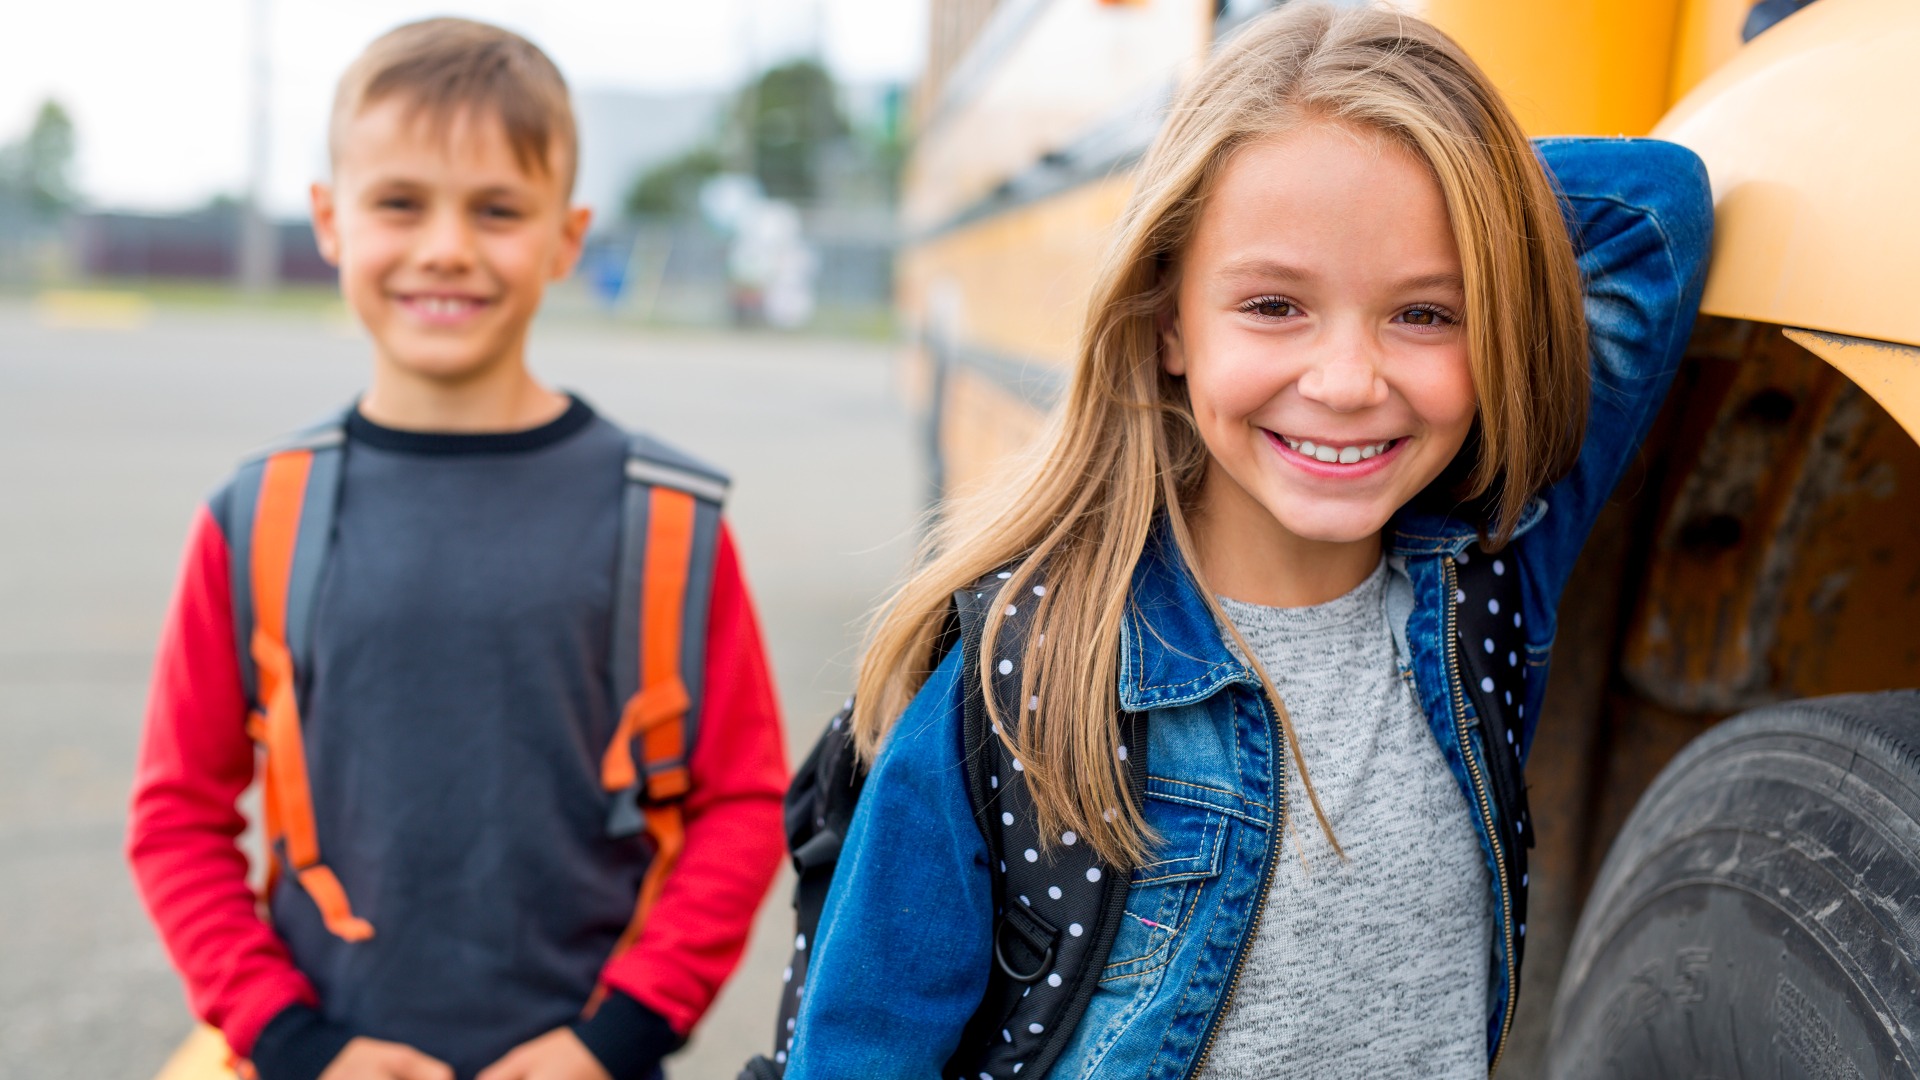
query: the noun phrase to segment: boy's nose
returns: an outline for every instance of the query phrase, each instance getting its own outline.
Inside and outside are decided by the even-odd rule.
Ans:
[[[431,215],[421,233],[416,251],[416,258],[424,268],[445,272],[463,270],[470,266],[474,256],[473,232],[464,214],[445,209]]]
[[[1388,394],[1386,382],[1380,372],[1376,345],[1362,333],[1331,335],[1297,385],[1302,396],[1338,412],[1350,412],[1384,403]]]

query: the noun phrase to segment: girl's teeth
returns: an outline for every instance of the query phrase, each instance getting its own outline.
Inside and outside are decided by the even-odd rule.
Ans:
[[[1340,448],[1318,445],[1309,440],[1297,440],[1282,436],[1287,445],[1304,455],[1325,463],[1352,464],[1375,457],[1392,447],[1394,440],[1363,446],[1349,446]]]

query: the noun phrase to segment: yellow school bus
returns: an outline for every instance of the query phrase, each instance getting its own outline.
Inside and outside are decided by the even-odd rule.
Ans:
[[[1920,697],[1920,614],[1920,303],[1920,119],[1920,5],[1904,0],[1407,0],[1398,4],[1451,32],[1500,84],[1531,134],[1651,134],[1688,145],[1707,162],[1717,207],[1713,263],[1688,361],[1641,458],[1591,538],[1564,605],[1546,714],[1528,769],[1537,832],[1526,986],[1500,1071],[1515,1076],[1914,1075],[1920,1047]],[[961,491],[1029,442],[1065,386],[1086,289],[1164,107],[1212,48],[1270,0],[932,0],[929,60],[917,99],[917,145],[907,172],[897,294],[911,341],[902,365],[923,424],[931,495]]]

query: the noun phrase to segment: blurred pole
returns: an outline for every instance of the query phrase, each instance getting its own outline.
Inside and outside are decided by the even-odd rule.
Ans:
[[[735,106],[735,116],[730,127],[730,148],[728,168],[734,172],[750,175],[755,173],[759,78],[760,74],[755,26],[758,5],[756,0],[741,0],[740,44],[745,70],[740,96]]]
[[[266,209],[266,195],[270,157],[270,99],[271,77],[270,0],[252,0],[249,33],[251,52],[249,158],[248,185],[242,214],[237,264],[241,287],[249,293],[264,293],[276,284],[278,255],[277,236]]]

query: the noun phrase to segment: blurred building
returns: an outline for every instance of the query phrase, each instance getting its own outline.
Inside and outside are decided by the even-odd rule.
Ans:
[[[238,272],[242,206],[222,201],[197,211],[178,214],[145,214],[118,212],[82,212],[73,215],[66,224],[66,241],[74,269],[85,278],[172,278],[217,281],[233,280]],[[309,224],[303,221],[275,222],[276,277],[280,282],[325,283],[335,281],[335,270],[321,258]]]

